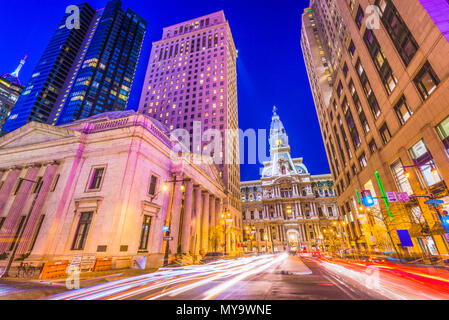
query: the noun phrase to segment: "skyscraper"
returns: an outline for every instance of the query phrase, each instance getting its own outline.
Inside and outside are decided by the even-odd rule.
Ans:
[[[446,37],[448,30],[444,13],[449,9],[447,1],[412,0],[408,1],[394,0],[312,0],[302,16],[302,30],[301,45],[329,162],[336,185],[340,213],[346,224],[345,230],[349,240],[348,245],[355,251],[368,252],[391,251],[402,257],[417,257],[437,255],[447,253],[447,239],[437,212],[425,204],[426,196],[444,200],[441,212],[449,209],[449,200],[446,182],[449,178],[449,61],[449,43]],[[362,190],[370,191],[377,199],[368,212],[360,200]],[[397,230],[407,230],[413,241],[414,247],[403,247]],[[401,193],[402,202],[386,197],[388,192]],[[339,59],[332,59],[336,52]]]
[[[13,110],[4,127],[6,131],[10,132],[31,121],[37,121],[55,125],[69,122],[107,111],[124,110],[127,104],[146,29],[146,22],[129,9],[125,12],[121,7],[121,0],[110,0],[104,9],[96,11],[88,4],[84,3],[78,6],[80,10],[80,28],[67,29],[66,22],[70,14],[65,15],[42,57],[23,93]]]
[[[50,118],[53,124],[63,124],[93,115],[109,111],[125,110],[127,105],[145,34],[147,22],[129,9],[125,12],[121,7],[121,1],[114,0],[107,3],[105,9],[98,11],[95,24],[90,34],[85,55],[79,61],[75,71],[76,77],[70,79],[68,97],[63,99]]]
[[[25,63],[27,56],[25,56],[21,61],[19,65],[14,72],[10,74],[8,73],[0,77],[0,136],[6,132],[2,130],[3,126],[13,107],[17,101],[20,95],[24,88],[21,83],[19,77],[19,73]]]
[[[80,29],[70,29],[66,27],[66,22],[70,15],[66,13],[61,20],[57,29],[44,52],[22,94],[13,109],[3,128],[7,132],[13,131],[31,121],[47,122],[53,109],[56,105],[58,98],[63,94],[66,80],[70,73],[72,67],[75,62],[90,27],[92,21],[95,15],[95,10],[86,3],[79,5],[80,19]]]
[[[228,22],[223,11],[215,13],[174,25],[163,29],[162,40],[153,43],[153,45],[139,107],[140,112],[148,114],[168,126],[171,130],[184,129],[197,138],[199,128],[195,128],[195,122],[201,122],[201,133],[210,129],[220,130],[224,138],[226,129],[238,130],[237,82],[236,67],[237,52]],[[236,227],[241,229],[240,196],[239,144],[238,139],[225,144],[220,152],[220,162],[217,166],[220,171],[228,193],[228,202],[227,207],[235,214],[234,221]],[[201,153],[206,143],[195,141],[191,145],[193,153]]]

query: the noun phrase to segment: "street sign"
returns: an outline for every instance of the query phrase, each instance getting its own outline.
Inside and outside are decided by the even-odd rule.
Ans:
[[[402,247],[412,247],[414,246],[408,230],[397,230],[398,235],[401,243]]]
[[[173,237],[164,237],[164,241],[173,241]]]
[[[400,192],[402,193],[398,193],[397,196],[399,201],[407,202],[411,201],[410,196],[405,192]]]
[[[388,201],[391,203],[393,203],[398,202],[398,198],[396,193],[394,192],[386,192],[386,196]]]
[[[430,199],[432,200],[428,200],[424,203],[427,204],[444,204],[444,201],[442,200],[434,199]]]

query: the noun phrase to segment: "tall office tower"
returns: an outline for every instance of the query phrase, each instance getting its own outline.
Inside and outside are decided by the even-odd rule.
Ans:
[[[19,77],[19,73],[25,63],[27,56],[25,56],[21,61],[19,65],[14,72],[10,74],[8,73],[0,77],[0,136],[7,132],[2,131],[3,126],[13,107],[17,101],[20,95],[24,88],[20,81]]]
[[[139,108],[140,113],[148,114],[168,126],[171,130],[184,129],[194,135],[194,122],[201,122],[201,132],[211,129],[220,130],[224,139],[226,129],[238,130],[237,84],[236,65],[237,54],[230,28],[223,11],[212,14],[164,28],[162,39],[153,44],[146,77]],[[220,153],[221,164],[217,165],[227,189],[228,195],[228,202],[227,206],[234,214],[234,226],[241,229],[240,190],[239,143],[238,139],[224,143],[223,149]],[[207,142],[193,141],[191,147],[193,153],[201,153]],[[195,138],[199,132],[195,132]]]
[[[449,178],[449,67],[449,43],[447,39],[447,26],[444,22],[448,15],[437,15],[435,8],[442,12],[449,9],[446,1],[410,0],[336,0],[332,1],[312,0],[302,17],[302,30],[301,45],[329,162],[336,185],[339,206],[344,225],[347,248],[354,251],[393,252],[402,257],[428,257],[447,253],[447,236],[440,219],[449,209],[449,200],[446,183]],[[329,74],[327,57],[333,56],[327,47],[321,31],[332,34],[333,24],[321,18],[334,4],[347,32],[345,41],[336,41],[334,52],[341,52],[341,58],[335,69],[334,77],[328,81]],[[430,196],[443,201],[439,212],[424,203]],[[374,198],[374,206],[367,208],[370,203],[362,203],[361,190],[370,191]],[[407,243],[407,232],[413,243]]]
[[[18,128],[31,121],[37,121],[55,125],[63,124],[104,112],[122,110],[126,108],[146,29],[146,22],[129,9],[125,12],[121,7],[121,0],[112,0],[107,3],[105,8],[97,11],[93,9],[86,3],[80,5],[80,29],[68,29],[65,24],[69,14],[64,16],[59,27],[42,57],[31,79],[13,110],[5,125],[5,130],[9,132]]]
[[[55,108],[54,113],[50,118],[53,124],[63,124],[104,112],[110,111],[125,110],[127,105],[145,34],[147,22],[129,9],[125,12],[121,7],[121,1],[115,0],[107,3],[106,8],[97,12],[97,19],[89,37],[86,54],[79,59],[75,72],[76,76],[69,79],[70,93],[59,104],[59,108]]]
[[[13,131],[32,121],[47,122],[54,107],[60,95],[63,94],[66,80],[70,73],[72,67],[76,60],[95,14],[95,10],[86,3],[79,5],[80,13],[80,29],[70,29],[66,27],[67,19],[71,16],[68,13],[62,18],[57,29],[44,52],[35,69],[32,76],[22,94],[13,109],[3,128],[7,132]]]

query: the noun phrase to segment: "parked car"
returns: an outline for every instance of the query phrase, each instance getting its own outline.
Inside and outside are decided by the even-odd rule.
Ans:
[[[220,260],[224,258],[224,254],[220,252],[209,252],[211,253],[207,253],[200,261],[201,264],[205,264],[213,262]]]

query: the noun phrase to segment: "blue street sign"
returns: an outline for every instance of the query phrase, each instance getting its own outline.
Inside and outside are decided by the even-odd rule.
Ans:
[[[444,201],[442,200],[431,199],[431,200],[426,201],[425,204],[444,204]]]

